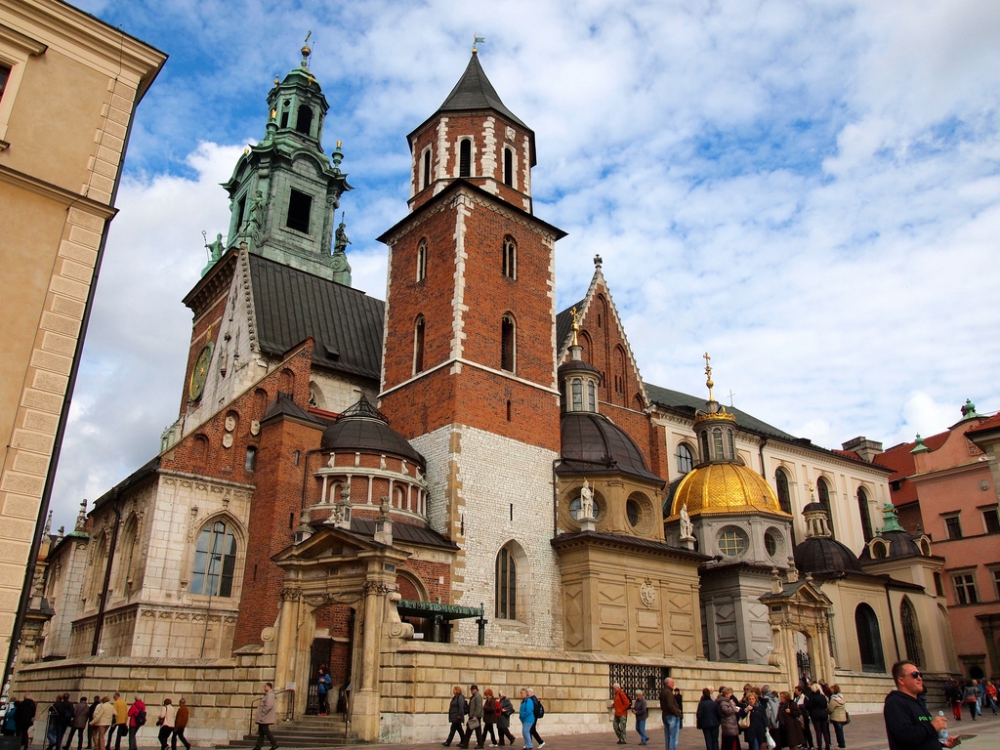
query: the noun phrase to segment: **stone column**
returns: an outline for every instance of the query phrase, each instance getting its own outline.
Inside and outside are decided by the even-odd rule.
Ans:
[[[364,582],[363,630],[360,666],[360,685],[353,696],[352,723],[359,740],[370,741],[378,739],[380,731],[380,709],[378,672],[380,660],[380,649],[385,596],[391,592],[390,586],[383,581],[369,579]]]
[[[300,715],[304,713],[308,685],[299,686],[296,682],[296,668],[298,649],[298,623],[301,598],[301,589],[296,586],[285,586],[280,593],[282,601],[278,622],[277,651],[274,687],[275,691],[285,690],[291,685],[295,685],[295,714]]]

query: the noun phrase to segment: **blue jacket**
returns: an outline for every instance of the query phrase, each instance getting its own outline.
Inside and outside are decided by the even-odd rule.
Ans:
[[[522,725],[529,724],[533,724],[535,720],[534,711],[534,699],[530,696],[528,696],[520,703],[519,716]]]

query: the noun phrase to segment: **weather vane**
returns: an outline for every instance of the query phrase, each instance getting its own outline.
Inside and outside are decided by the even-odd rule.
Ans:
[[[477,33],[474,37],[474,42],[472,48],[472,53],[475,54],[479,51],[477,47],[478,43],[483,43],[487,40],[483,37],[479,37]]]

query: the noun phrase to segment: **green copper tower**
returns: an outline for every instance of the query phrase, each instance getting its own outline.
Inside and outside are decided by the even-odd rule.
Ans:
[[[247,148],[239,160],[230,179],[223,185],[230,195],[231,215],[229,247],[245,242],[250,252],[350,287],[351,275],[345,252],[347,242],[339,241],[334,251],[332,244],[335,228],[335,216],[342,194],[351,188],[339,167],[343,156],[339,142],[331,157],[326,157],[321,144],[324,121],[329,105],[308,65],[309,47],[303,46],[301,64],[275,83],[268,95],[269,114],[264,138],[257,144]]]

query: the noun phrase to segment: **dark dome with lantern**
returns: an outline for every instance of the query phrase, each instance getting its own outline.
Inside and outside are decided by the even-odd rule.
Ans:
[[[863,572],[857,556],[845,545],[829,537],[818,537],[814,536],[806,539],[794,547],[793,554],[796,567],[803,573],[819,574],[837,572]]]
[[[390,427],[387,418],[380,412],[362,395],[359,401],[344,411],[340,418],[325,430],[322,437],[321,447],[338,451],[358,451],[392,455],[403,458],[425,468],[426,462],[422,455],[414,449],[404,437]]]
[[[662,485],[664,480],[649,470],[644,456],[634,441],[626,433],[607,418],[596,412],[564,412],[561,416],[561,456],[563,460],[556,472],[563,473],[580,473],[599,474],[622,473],[647,481],[652,481]]]

